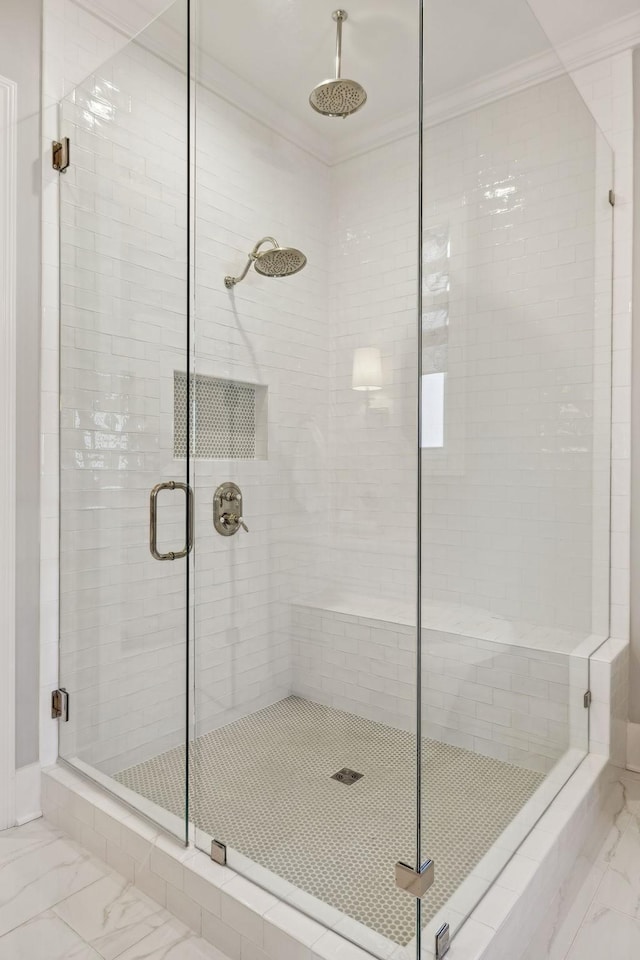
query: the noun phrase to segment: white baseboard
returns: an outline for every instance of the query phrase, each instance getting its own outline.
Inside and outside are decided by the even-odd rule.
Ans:
[[[15,819],[18,826],[42,817],[41,804],[41,768],[38,762],[16,769]]]
[[[627,722],[627,769],[640,773],[640,723]]]

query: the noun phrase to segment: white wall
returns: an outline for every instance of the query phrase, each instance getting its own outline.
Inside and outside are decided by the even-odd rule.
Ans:
[[[16,486],[17,490],[16,569],[16,765],[21,768],[38,758],[38,641],[39,521],[39,338],[40,216],[39,181],[41,6],[40,0],[8,1],[2,4],[0,39],[0,73],[17,83],[18,128],[17,133],[17,205],[18,209],[16,262],[17,266],[17,435]]]

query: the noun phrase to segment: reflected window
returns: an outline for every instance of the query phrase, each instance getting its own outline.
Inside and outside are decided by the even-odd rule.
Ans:
[[[435,372],[422,375],[421,403],[422,411],[421,448],[442,448],[444,444],[444,412],[445,372]]]

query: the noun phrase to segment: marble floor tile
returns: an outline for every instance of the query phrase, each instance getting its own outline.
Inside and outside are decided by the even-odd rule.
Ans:
[[[28,850],[21,856],[11,858],[0,864],[0,936],[27,921],[107,874],[108,868],[78,846],[52,832],[48,841]]]
[[[127,949],[137,943],[170,918],[169,914],[123,879],[114,874],[99,880],[56,905],[54,912],[95,949],[104,960],[114,960]]]
[[[120,876],[43,821],[0,833],[0,960],[229,960],[222,953],[199,937]]]
[[[640,775],[627,772],[622,776],[622,783],[624,791],[625,803],[625,808],[629,816],[630,822],[631,830],[640,836]]]
[[[54,836],[61,838],[62,834],[46,824],[44,820],[40,819],[18,827],[0,832],[0,866],[20,858],[29,852],[50,843]]]
[[[627,830],[618,844],[596,894],[596,900],[600,905],[619,911],[635,918],[640,918],[640,835]]]
[[[586,873],[578,896],[565,907],[564,918],[554,932],[547,949],[550,960],[562,957],[566,960],[595,960],[605,956],[615,960],[637,960],[640,956],[640,777],[624,773],[621,778],[624,790],[625,804],[603,845],[591,870]],[[582,864],[576,869],[584,871],[586,865]],[[583,920],[579,920],[579,913],[583,912]],[[575,922],[575,931],[570,930]]]
[[[598,904],[594,904],[585,919],[567,955],[566,960],[600,960],[604,957],[613,958],[617,960],[636,960],[640,955],[640,922],[628,916]]]
[[[0,960],[101,960],[101,956],[51,911],[38,915],[0,938]]]

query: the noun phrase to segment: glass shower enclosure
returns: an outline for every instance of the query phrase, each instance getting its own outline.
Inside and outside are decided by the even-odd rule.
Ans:
[[[612,158],[610,149],[525,2],[476,5],[462,21],[444,0],[352,0],[345,11],[329,3],[177,0],[60,102],[60,137],[70,137],[72,163],[60,181],[60,685],[69,693],[69,721],[60,725],[60,758],[185,844],[192,845],[378,957],[417,957],[444,928],[453,937],[588,750],[589,656],[608,635]]]

